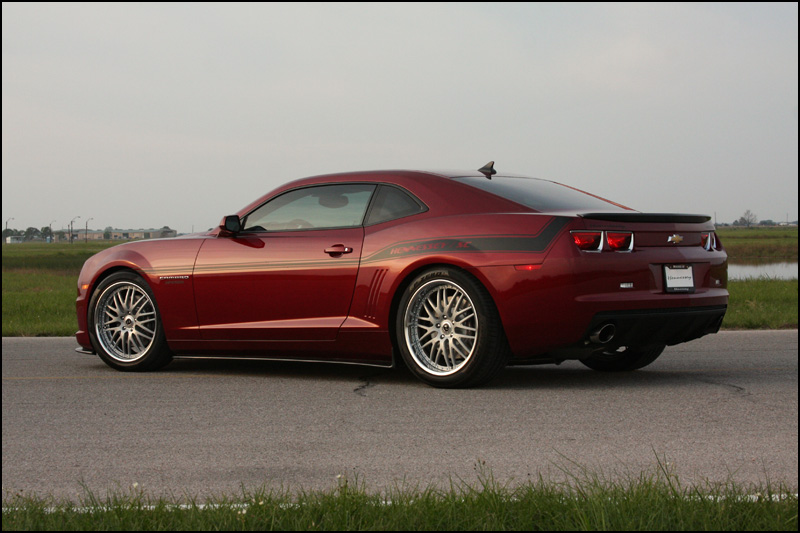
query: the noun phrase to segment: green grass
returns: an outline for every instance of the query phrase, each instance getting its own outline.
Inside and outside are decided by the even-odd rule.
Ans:
[[[2,244],[2,269],[28,269],[58,271],[71,274],[76,278],[86,259],[104,249],[121,243],[117,241],[99,241],[90,243],[77,242],[73,244],[63,243],[25,243],[10,245]]]
[[[78,328],[75,313],[75,301],[77,294],[77,278],[85,260],[94,254],[119,242],[102,241],[85,243],[27,243],[2,246],[2,336],[72,336]]]
[[[119,242],[104,241],[92,243],[58,244],[28,243],[2,246],[2,336],[72,336],[76,330],[75,305],[77,277],[84,261],[93,254]],[[731,295],[729,309],[722,328],[753,329],[798,328],[798,280],[760,280],[731,281],[728,288]],[[766,228],[749,230],[737,229],[722,233],[726,243],[738,239],[745,243],[752,235],[758,240],[760,234],[778,236],[773,239],[792,241],[796,258],[797,229]]]
[[[728,310],[723,322],[723,328],[742,329],[796,329],[798,325],[798,280],[775,280],[762,278],[737,281],[730,281],[728,288],[730,296]]]
[[[43,270],[37,271],[7,271],[2,271],[2,336],[72,336],[77,329],[75,307],[77,276]],[[781,329],[798,327],[798,280],[749,279],[729,282],[730,302],[722,328],[735,329]]]
[[[756,258],[778,260],[798,260],[798,227],[764,227],[742,228],[724,227],[717,229],[717,234],[732,261]]]
[[[4,496],[2,520],[2,530],[119,530],[435,530],[440,531],[485,530],[558,531],[573,530],[717,530],[797,530],[797,496],[783,487],[742,487],[731,483],[684,487],[676,477],[667,473],[660,466],[658,471],[622,481],[606,481],[601,476],[581,474],[580,478],[564,484],[540,480],[515,487],[500,485],[490,475],[480,475],[476,486],[456,481],[446,490],[399,487],[381,493],[368,491],[363,483],[342,478],[337,487],[327,491],[293,493],[287,490],[243,489],[241,495],[210,498],[199,504],[197,497],[155,498],[136,488],[101,499],[88,492],[78,503],[18,494]]]
[[[58,273],[42,270],[20,270],[8,271],[4,269],[2,273],[2,336],[65,336],[74,335],[77,329],[75,302],[77,294],[77,275]]]

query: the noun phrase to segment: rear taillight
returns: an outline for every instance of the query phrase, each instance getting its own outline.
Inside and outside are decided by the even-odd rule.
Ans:
[[[617,251],[631,251],[633,248],[633,232],[606,232],[606,241],[610,250]]]
[[[575,244],[580,250],[590,252],[598,252],[606,250],[618,252],[627,252],[633,250],[634,240],[634,236],[632,232],[583,231],[573,231],[571,233]]]
[[[572,232],[572,236],[575,243],[578,248],[583,251],[600,251],[602,247],[602,236],[603,232],[597,231],[599,232]]]
[[[701,244],[704,249],[709,251],[713,251],[718,249],[718,245],[717,238],[715,232],[709,232],[701,234]]]

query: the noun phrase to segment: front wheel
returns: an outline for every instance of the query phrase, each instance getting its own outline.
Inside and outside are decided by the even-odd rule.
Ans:
[[[400,300],[395,328],[399,350],[407,366],[421,380],[436,387],[451,388],[476,386],[487,382],[498,374],[508,362],[510,353],[498,313],[490,296],[483,286],[466,273],[451,268],[438,268],[422,273],[411,282]]]
[[[657,359],[665,349],[665,345],[659,345],[647,347],[623,347],[617,350],[610,350],[594,354],[588,358],[581,360],[584,365],[594,370],[611,372],[618,371],[632,371],[645,367]]]
[[[171,361],[172,355],[168,348],[155,299],[151,289],[141,277],[131,272],[118,272],[103,280],[94,292],[89,305],[89,333],[93,347],[104,362],[115,369],[125,371],[141,371],[154,370],[164,366]]]

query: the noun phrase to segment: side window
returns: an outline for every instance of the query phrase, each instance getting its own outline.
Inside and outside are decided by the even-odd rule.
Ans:
[[[343,184],[315,186],[289,191],[267,202],[246,216],[243,225],[245,231],[278,231],[327,228],[352,227],[361,225],[372,194],[377,186],[370,184]]]
[[[415,199],[404,191],[398,188],[390,186],[381,186],[378,191],[374,202],[367,219],[366,224],[371,225],[408,216],[422,212],[426,210],[423,204]]]

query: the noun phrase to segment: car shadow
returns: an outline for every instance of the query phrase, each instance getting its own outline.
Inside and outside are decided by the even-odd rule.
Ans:
[[[225,376],[259,376],[304,381],[334,381],[365,382],[364,388],[380,385],[427,388],[428,386],[419,380],[402,364],[389,368],[331,363],[261,360],[176,358],[173,362],[159,372],[177,374],[186,373]],[[580,388],[601,390],[616,387],[637,388],[669,386],[697,380],[698,372],[669,371],[652,368],[629,372],[600,372],[589,369],[576,362],[569,362],[562,365],[511,366],[506,368],[492,381],[480,387],[466,390],[535,390]]]
[[[173,362],[158,372],[205,374],[224,376],[253,376],[276,377],[306,381],[319,380],[362,380],[366,378],[380,377],[390,382],[407,383],[419,382],[406,368],[401,366],[394,368],[335,363],[245,359],[234,359],[176,358]]]
[[[677,384],[684,384],[697,381],[698,372],[685,372],[673,370],[665,370],[653,367],[627,372],[604,372],[592,370],[575,361],[559,365],[545,365],[508,367],[496,378],[486,385],[486,388],[511,390],[520,389],[534,389],[538,390],[574,388],[602,390],[618,387],[624,387],[628,389],[662,387],[671,387]]]

